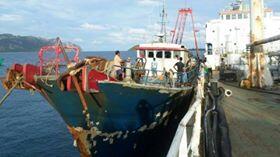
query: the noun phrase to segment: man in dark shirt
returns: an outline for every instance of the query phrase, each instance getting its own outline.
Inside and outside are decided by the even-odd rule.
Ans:
[[[183,69],[185,65],[184,64],[183,62],[182,64],[182,60],[183,60],[181,56],[179,59],[179,63],[178,61],[174,66],[174,68],[177,72],[177,82],[182,83],[183,83],[182,75],[183,73]]]
[[[224,80],[225,78],[224,77],[224,73],[226,69],[226,65],[224,59],[225,58],[221,58],[220,69],[220,80]]]

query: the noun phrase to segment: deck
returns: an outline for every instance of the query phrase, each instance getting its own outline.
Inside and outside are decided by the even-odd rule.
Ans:
[[[224,109],[229,129],[229,134],[231,142],[232,152],[232,157],[276,157],[280,156],[280,95],[262,93],[254,91],[247,90],[236,87],[230,86],[220,83],[220,86],[222,86],[226,89],[232,90],[233,94],[231,97],[222,99],[221,105]]]

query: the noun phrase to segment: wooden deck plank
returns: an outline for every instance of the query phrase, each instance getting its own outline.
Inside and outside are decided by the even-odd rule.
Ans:
[[[219,84],[226,89],[230,89],[233,93],[232,97],[224,98],[221,104],[225,112],[229,128],[229,132],[232,148],[232,155],[238,157],[236,156],[249,157],[276,157],[280,156],[280,96],[241,89],[236,87],[228,86],[223,84]]]

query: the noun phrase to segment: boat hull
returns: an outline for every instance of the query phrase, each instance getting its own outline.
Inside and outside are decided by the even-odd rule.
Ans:
[[[46,82],[38,80],[37,83],[40,88],[41,93],[58,112],[67,124],[69,130],[73,136],[75,144],[81,153],[81,156],[97,156],[101,157],[118,156],[122,157],[139,156],[165,156],[167,153],[179,123],[182,118],[187,111],[193,97],[193,89],[189,88],[184,90],[176,90],[156,88],[141,86],[108,82],[103,83],[99,83],[100,92],[92,93],[84,93],[88,107],[92,126],[88,127],[79,96],[76,91],[61,91],[58,87],[55,80]]]

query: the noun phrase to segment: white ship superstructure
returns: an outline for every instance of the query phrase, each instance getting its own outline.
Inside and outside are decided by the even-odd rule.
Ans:
[[[205,55],[207,59],[208,65],[215,69],[220,63],[220,58],[225,55],[229,55],[232,57],[227,57],[226,63],[231,64],[236,64],[240,59],[241,54],[247,51],[245,46],[250,43],[250,7],[243,1],[239,0],[234,3],[226,9],[222,10],[219,14],[219,19],[215,19],[207,22],[206,26],[206,51]],[[280,33],[280,16],[274,13],[272,9],[266,8],[264,10],[264,38],[272,37]],[[280,50],[280,42],[274,42],[264,45],[265,52],[274,52]]]

